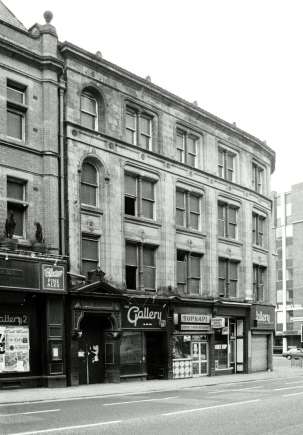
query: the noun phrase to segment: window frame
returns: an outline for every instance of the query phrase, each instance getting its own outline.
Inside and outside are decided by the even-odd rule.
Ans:
[[[6,89],[6,101],[7,99],[6,108],[6,112],[7,120],[6,124],[7,132],[7,137],[21,142],[25,142],[26,136],[25,138],[26,132],[26,115],[27,111],[26,100],[26,86],[12,81],[7,78]],[[20,117],[21,121],[20,129],[21,131],[21,137],[13,136],[8,133],[8,125],[9,113],[14,114]],[[21,101],[16,101],[8,96],[9,91],[7,90],[11,90],[17,93],[22,96]]]
[[[178,280],[178,272],[176,275],[176,284],[178,291],[185,294],[196,295],[201,295],[202,277],[201,269],[202,265],[202,259],[203,255],[199,253],[187,251],[183,249],[176,249],[176,266],[178,271],[181,262],[183,266],[185,273],[185,282]],[[192,265],[192,258],[199,259],[199,276],[194,276]],[[198,292],[191,291],[192,287],[192,282],[198,282]],[[179,255],[184,256],[184,261],[178,260]],[[179,287],[182,285],[182,288]]]
[[[85,274],[83,264],[83,262],[87,262],[96,263],[96,269],[89,269],[92,270],[96,270],[99,266],[100,268],[100,237],[83,232],[81,234],[81,273]],[[86,257],[83,256],[83,240],[85,240],[96,243],[97,245],[97,259]],[[89,271],[87,271],[86,275],[87,275]]]
[[[157,246],[150,244],[145,244],[136,242],[129,240],[125,240],[125,283],[127,291],[141,291],[156,292],[157,284]],[[128,287],[127,282],[127,267],[131,267],[136,268],[135,276],[136,280],[135,288]],[[154,271],[154,288],[150,287],[145,287],[145,281],[147,281],[145,273],[145,268],[147,268]],[[128,263],[127,246],[131,246],[136,249],[136,265]],[[152,251],[153,257],[153,265],[148,265],[144,263],[144,249]]]
[[[201,205],[202,195],[198,193],[192,191],[186,190],[180,187],[176,187],[176,198],[175,219],[176,227],[182,228],[195,231],[201,231]],[[191,198],[194,198],[198,200],[198,212],[191,208]],[[183,197],[183,204],[184,208],[181,208],[177,203],[177,195],[182,193]],[[193,215],[198,216],[198,224],[197,228],[192,225],[192,221],[191,216]],[[183,225],[179,224],[177,219],[178,211],[183,213]]]
[[[126,171],[124,174],[124,215],[128,217],[132,216],[141,219],[156,220],[156,183],[157,181],[146,176],[142,176],[141,174],[137,174]],[[126,177],[130,177],[135,180],[136,190],[136,196],[126,191],[126,183],[125,181]],[[152,187],[153,198],[149,198],[144,196],[144,194],[142,186],[144,182],[150,183]],[[135,214],[126,213],[126,198],[130,198],[134,200],[134,206]],[[144,200],[150,203],[152,207],[152,217],[144,216],[143,205]]]
[[[177,126],[176,131],[176,153],[177,161],[181,163],[185,164],[193,168],[197,168],[198,158],[198,145],[200,141],[201,136],[196,133],[190,129],[179,126]],[[194,144],[194,152],[189,150],[189,139],[192,139]],[[182,148],[177,145],[179,145],[178,141],[178,137],[181,138],[182,136]],[[189,156],[192,156],[194,164],[191,164]],[[179,158],[179,153],[180,155],[181,158]]]
[[[264,193],[265,175],[265,168],[257,163],[253,161],[252,164],[252,187],[255,192],[262,194]]]
[[[223,257],[218,257],[218,291],[219,297],[234,298],[238,297],[239,270],[239,266],[240,262],[235,260],[228,259]],[[230,289],[231,283],[235,283],[235,295],[230,296]],[[231,265],[235,266],[236,274],[235,278],[232,277],[231,269]],[[224,276],[220,276],[220,262],[224,269]],[[224,293],[220,293],[220,281],[223,282],[223,287]]]
[[[263,248],[267,247],[266,246],[266,235],[265,230],[266,216],[263,215],[253,210],[252,215],[252,239],[253,245]]]
[[[238,216],[240,207],[222,200],[218,200],[217,206],[218,220],[218,237],[226,238],[234,240],[238,240],[239,236],[238,231],[239,231],[238,224]],[[235,223],[231,219],[231,210],[235,210]],[[234,229],[235,237],[231,236],[230,226],[232,225]],[[223,213],[223,217],[224,218],[220,219],[220,214],[219,210],[221,206]],[[221,234],[220,227],[221,229],[220,222],[222,222],[223,235]]]
[[[220,144],[218,147],[218,174],[219,178],[223,179],[229,182],[235,182],[236,174],[236,160],[237,154],[236,152],[225,147]],[[232,158],[233,166],[232,168],[229,168],[228,160],[228,156]],[[228,175],[231,171],[231,179],[229,179]],[[221,160],[220,155],[221,157],[222,155],[222,163]]]
[[[80,106],[81,120],[80,118],[81,125],[94,131],[98,131],[99,125],[99,113],[98,115],[99,109],[99,105],[98,100],[94,94],[87,89],[85,89],[81,92],[80,101]],[[89,111],[84,109],[83,106],[83,101],[82,103],[83,98],[86,98],[92,101],[94,101],[95,105],[95,113]],[[91,116],[94,121],[93,122],[93,128],[91,128],[84,124],[82,120],[82,113]]]
[[[138,147],[144,150],[151,151],[153,150],[154,136],[154,127],[155,115],[145,109],[127,103],[125,107],[125,138],[126,142]],[[149,122],[149,133],[148,133],[142,129],[142,119],[143,119]],[[127,115],[132,115],[134,120],[134,128],[129,127],[127,121]],[[141,139],[141,137],[147,138],[148,147],[144,146],[146,145]],[[126,131],[131,132],[132,138],[129,142]]]
[[[99,172],[97,166],[89,159],[85,159],[82,163],[81,169],[80,180],[80,202],[81,206],[88,207],[98,208],[99,204],[99,180],[100,182],[99,176]],[[82,186],[88,186],[95,189],[94,191],[95,193],[95,204],[92,204],[82,201]],[[91,183],[83,181],[83,173],[84,173],[83,169],[85,165],[89,165],[93,167],[95,171],[96,177],[96,184]]]
[[[253,264],[253,301],[256,302],[263,302],[265,301],[266,281],[266,277],[267,267],[256,264]]]
[[[6,181],[7,191],[6,201],[7,205],[7,217],[10,210],[14,211],[17,209],[22,212],[22,223],[21,221],[22,229],[21,234],[14,233],[14,238],[21,239],[26,239],[26,210],[28,206],[28,202],[26,200],[27,190],[26,192],[27,185],[27,181],[22,179],[16,179],[18,178],[8,176]],[[8,183],[13,183],[22,186],[22,199],[16,198],[8,195]]]

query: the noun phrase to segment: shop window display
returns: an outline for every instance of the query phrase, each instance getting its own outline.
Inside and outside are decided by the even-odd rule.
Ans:
[[[0,326],[0,373],[11,372],[29,372],[30,368],[29,361],[29,328],[26,326]]]

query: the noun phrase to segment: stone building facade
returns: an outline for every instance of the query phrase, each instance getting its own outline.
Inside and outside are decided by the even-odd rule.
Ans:
[[[19,46],[18,38],[28,39],[31,51],[36,55],[35,42],[40,48],[44,74],[54,74],[49,80],[41,80],[41,104],[51,104],[52,111],[43,106],[38,113],[45,116],[30,134],[43,134],[32,158],[52,163],[52,170],[46,171],[43,187],[54,198],[50,205],[46,196],[39,195],[45,219],[54,219],[53,225],[43,222],[52,244],[69,257],[68,289],[64,307],[66,336],[65,350],[67,383],[73,385],[96,382],[118,382],[125,379],[173,378],[266,370],[272,367],[271,357],[274,310],[272,303],[274,268],[271,215],[270,178],[275,162],[274,152],[262,141],[190,103],[153,84],[149,77],[143,79],[103,59],[100,53],[92,54],[68,42],[60,43],[48,16],[46,25],[34,25],[28,32],[14,24],[12,30],[14,45]],[[47,186],[48,178],[57,185],[49,192]],[[20,144],[17,152],[24,153],[24,144]],[[2,220],[7,216],[4,206]]]

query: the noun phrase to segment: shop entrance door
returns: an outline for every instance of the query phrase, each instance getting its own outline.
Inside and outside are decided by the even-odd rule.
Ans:
[[[160,332],[148,332],[145,334],[146,356],[146,365],[147,379],[161,379],[165,378],[166,366],[167,366],[166,335]]]
[[[83,319],[81,323],[82,336],[79,342],[79,384],[87,384],[100,383],[104,382],[105,369],[104,360],[104,328],[108,325],[107,319],[101,316],[93,315],[86,315]]]
[[[191,344],[192,369],[192,370],[194,378],[195,377],[196,377],[209,374],[208,373],[208,343],[206,342],[197,342],[193,341]]]

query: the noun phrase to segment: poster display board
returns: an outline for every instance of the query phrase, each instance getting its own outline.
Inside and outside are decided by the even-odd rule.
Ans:
[[[29,372],[30,368],[29,359],[29,352],[30,348],[29,343],[29,326],[22,326],[0,325],[0,373],[13,372]]]

